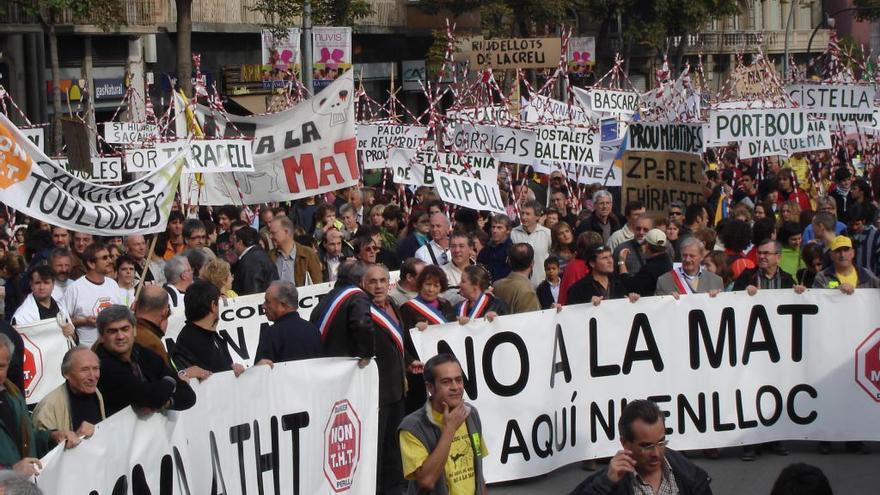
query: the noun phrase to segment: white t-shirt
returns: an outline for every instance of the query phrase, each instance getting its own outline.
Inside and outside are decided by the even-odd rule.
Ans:
[[[63,302],[72,319],[83,317],[96,316],[103,309],[115,304],[123,304],[121,296],[121,290],[115,280],[105,276],[103,284],[96,285],[83,276],[71,284],[65,292]],[[98,338],[97,328],[93,326],[78,326],[76,330],[80,345],[91,347]]]
[[[527,233],[521,224],[513,229],[510,236],[513,243],[527,243],[531,245],[534,251],[534,256],[532,272],[530,280],[534,288],[545,279],[544,262],[549,255],[551,244],[551,231],[539,223],[531,234]]]
[[[438,244],[432,240],[429,242],[422,246],[415,252],[414,256],[427,264],[434,264],[442,267],[444,265],[451,261],[451,254],[449,249],[444,249]],[[431,250],[435,256],[432,259],[431,255]],[[436,258],[436,264],[434,261]]]

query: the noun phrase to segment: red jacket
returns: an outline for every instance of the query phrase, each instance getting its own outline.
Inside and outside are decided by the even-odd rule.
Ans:
[[[797,187],[795,187],[792,192],[788,193],[787,194],[780,190],[778,196],[778,203],[780,207],[786,202],[791,201],[796,201],[802,211],[812,211],[812,206],[809,197],[804,190]]]

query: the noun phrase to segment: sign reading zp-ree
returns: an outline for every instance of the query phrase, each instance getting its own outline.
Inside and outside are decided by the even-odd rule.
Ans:
[[[710,112],[711,136],[711,142],[748,141],[762,139],[791,138],[803,136],[808,132],[807,117],[807,110],[787,108],[785,109],[762,109],[714,110]]]
[[[507,39],[473,40],[470,44],[470,51],[465,53],[468,57],[472,69],[489,66],[495,69],[523,69],[556,67],[559,63],[561,48],[561,42],[559,38],[513,38]]]

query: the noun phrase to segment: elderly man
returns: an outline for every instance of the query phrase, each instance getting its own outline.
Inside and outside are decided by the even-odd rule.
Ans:
[[[513,243],[526,243],[532,246],[534,253],[532,271],[530,277],[532,287],[537,287],[545,278],[543,263],[549,254],[551,243],[551,231],[539,223],[539,218],[544,213],[541,205],[535,201],[529,201],[524,204],[520,212],[521,224],[513,229],[510,235]]]
[[[377,493],[399,493],[398,485],[402,482],[401,464],[396,428],[404,417],[404,398],[406,390],[406,371],[421,371],[421,365],[411,354],[412,345],[406,333],[402,328],[399,310],[388,296],[389,282],[388,270],[379,264],[368,267],[361,280],[360,285],[370,298],[376,359],[379,372],[379,435]]]
[[[350,260],[343,262],[339,269],[338,278],[333,289],[322,298],[311,314],[310,321],[318,328],[323,345],[323,355],[330,357],[361,357],[361,365],[366,366],[374,353],[373,329],[370,313],[370,301],[366,294],[358,286],[367,268],[362,262]]]
[[[14,348],[12,341],[4,334],[0,334],[0,465],[5,469],[12,469],[21,474],[28,476],[37,475],[42,466],[38,458],[48,453],[52,446],[63,441],[69,449],[80,443],[79,437],[68,429],[49,431],[35,429],[28,411],[21,389],[6,378]]]
[[[853,294],[856,288],[880,288],[880,281],[877,277],[867,270],[854,264],[855,253],[852,242],[847,236],[835,236],[829,246],[832,265],[817,274],[812,288],[838,289],[845,294]]]
[[[96,326],[97,315],[105,308],[115,304],[122,304],[121,292],[116,282],[106,275],[112,267],[108,250],[103,244],[94,243],[83,252],[83,259],[88,269],[87,274],[76,281],[66,290],[62,306],[69,312],[77,333],[80,345],[90,346],[98,340],[98,332]]]
[[[278,280],[287,281],[299,286],[307,285],[307,279],[314,283],[320,283],[324,280],[320,262],[314,249],[298,243],[294,240],[294,225],[288,217],[277,217],[270,224],[270,235],[275,248],[270,255],[274,262],[278,275]]]
[[[66,248],[56,248],[51,251],[48,258],[48,265],[53,271],[54,284],[52,296],[58,301],[62,301],[66,290],[73,281],[71,277],[72,263],[72,253]]]
[[[592,199],[594,210],[588,219],[580,223],[577,228],[575,233],[578,237],[582,232],[591,231],[597,232],[602,236],[603,242],[607,242],[613,232],[620,228],[620,221],[613,212],[613,199],[611,193],[604,189],[600,189],[593,194]]]
[[[676,300],[681,295],[700,293],[707,293],[713,297],[725,289],[721,277],[707,270],[703,270],[701,262],[705,251],[702,240],[689,236],[682,240],[679,247],[681,255],[681,266],[673,269],[660,277],[657,282],[656,295],[672,295]]]
[[[645,259],[644,265],[635,273],[629,272],[625,261],[629,255],[629,248],[623,248],[618,255],[618,269],[630,291],[638,293],[642,297],[654,295],[656,291],[658,278],[672,269],[671,258],[668,253],[668,241],[665,232],[656,228],[649,231],[645,236],[645,241],[639,248]]]
[[[415,253],[415,257],[423,261],[427,264],[433,264],[441,267],[450,261],[449,245],[450,223],[448,217],[442,213],[436,213],[431,215],[430,220],[430,232],[431,240],[427,243],[419,248]]]
[[[194,282],[194,273],[187,257],[182,255],[176,255],[170,259],[165,263],[164,272],[167,282],[164,286],[170,306],[176,308],[183,304],[183,300],[187,289]]]
[[[102,394],[97,388],[100,375],[100,364],[97,355],[88,348],[74,347],[66,352],[61,361],[61,372],[66,381],[58,386],[41,400],[36,407],[33,414],[33,422],[36,427],[43,430],[73,430],[80,436],[90,437],[94,432],[94,425],[106,418]]]
[[[266,313],[267,319],[274,323],[261,331],[258,345],[254,360],[259,365],[267,364],[271,366],[276,362],[291,361],[321,357],[321,342],[318,330],[313,324],[301,318],[298,312],[298,293],[296,287],[289,281],[274,281],[265,292],[264,308]]]
[[[646,260],[642,252],[642,245],[647,234],[654,226],[653,220],[650,216],[642,215],[636,219],[632,228],[633,236],[632,238],[621,243],[617,247],[612,249],[615,261],[620,258],[620,254],[624,249],[628,250],[628,256],[625,257],[624,262],[628,272],[633,273],[638,272],[645,263]]]
[[[140,278],[144,271],[145,266],[149,263],[147,259],[148,247],[145,239],[143,235],[135,234],[126,237],[125,242],[125,251],[136,263],[135,269],[136,285],[141,282]],[[151,270],[147,270],[146,273],[145,281],[150,282],[155,281]]]
[[[101,362],[100,378],[97,386],[103,395],[106,413],[111,415],[128,406],[132,406],[140,412],[149,412],[167,409],[180,410],[188,409],[195,404],[196,396],[191,387],[177,376],[164,362],[160,356],[136,343],[136,319],[131,310],[123,305],[111,305],[99,314],[96,322],[100,340],[95,350]]]
[[[627,404],[621,412],[618,427],[622,447],[611,460],[607,466],[589,477],[573,491],[571,495],[644,494],[674,494],[711,495],[711,479],[705,471],[691,462],[682,454],[667,448],[668,440],[666,436],[664,414],[655,403],[645,400],[635,400]]]

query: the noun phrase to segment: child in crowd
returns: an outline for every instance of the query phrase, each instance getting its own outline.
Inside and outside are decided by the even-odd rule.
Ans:
[[[544,262],[545,276],[545,280],[539,284],[536,290],[541,309],[549,309],[558,301],[559,293],[559,289],[561,281],[560,270],[560,263],[558,257],[550,255]]]

